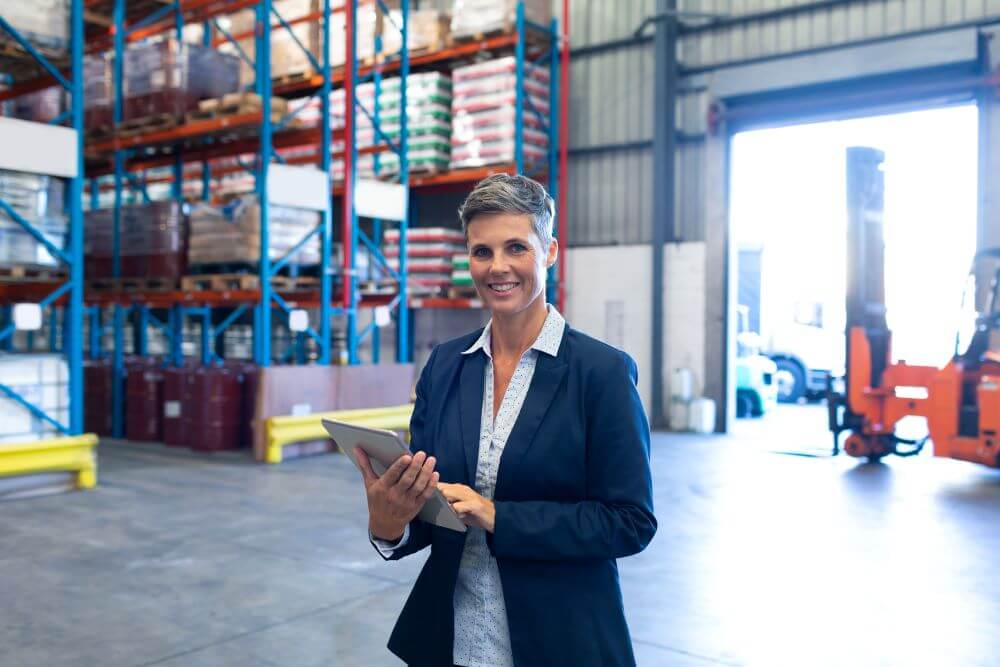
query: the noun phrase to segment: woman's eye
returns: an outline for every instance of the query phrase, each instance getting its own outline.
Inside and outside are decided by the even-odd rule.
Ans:
[[[528,249],[524,245],[517,243],[510,245],[510,249],[513,253],[518,254],[526,251]]]
[[[473,251],[473,256],[477,258],[483,258],[488,256],[488,250],[484,248],[478,248]]]

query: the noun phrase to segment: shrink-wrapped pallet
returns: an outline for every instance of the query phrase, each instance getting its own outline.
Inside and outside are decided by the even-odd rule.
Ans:
[[[192,265],[242,264],[256,264],[260,257],[260,211],[256,195],[247,195],[235,198],[225,204],[197,204],[192,207],[189,260]],[[272,260],[281,258],[307,235],[316,228],[320,221],[319,213],[315,211],[272,205],[269,212],[269,256]],[[319,238],[312,238],[292,260],[293,264],[310,265],[319,263]]]
[[[0,354],[0,383],[40,409],[61,424],[68,425],[69,412],[68,370],[65,359],[61,355],[51,354]],[[35,415],[20,403],[3,394],[0,398],[0,448],[5,443],[20,443],[60,436],[60,431],[51,424]]]
[[[119,243],[121,278],[177,281],[184,273],[186,268],[188,222],[184,206],[172,200],[121,206]],[[114,215],[112,209],[96,209],[85,213],[85,276],[91,279],[104,279],[112,277]]]
[[[16,215],[29,223],[57,248],[64,248],[67,229],[67,222],[63,207],[65,183],[60,179],[55,177],[0,170],[0,198],[10,206]],[[49,252],[47,248],[4,211],[0,209],[0,266],[55,266],[58,262]]]
[[[515,29],[518,0],[455,0],[452,6],[451,33],[455,39],[462,39],[500,32],[510,32]],[[524,0],[525,20],[548,27],[552,18],[552,8],[550,0]]]
[[[50,49],[63,50],[67,48],[69,41],[69,0],[0,0],[0,16],[24,37],[35,45]]]

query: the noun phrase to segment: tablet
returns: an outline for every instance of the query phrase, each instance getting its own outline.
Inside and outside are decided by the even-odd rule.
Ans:
[[[353,450],[359,446],[368,454],[374,472],[381,476],[401,455],[410,454],[409,449],[395,433],[391,431],[362,427],[346,423],[323,419],[322,424],[339,449],[361,470]],[[434,495],[426,501],[418,516],[424,522],[461,532],[466,532],[467,528],[438,489],[435,489]]]

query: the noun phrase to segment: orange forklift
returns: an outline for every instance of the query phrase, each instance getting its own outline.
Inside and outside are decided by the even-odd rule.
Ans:
[[[843,395],[828,388],[829,429],[834,433],[834,455],[840,451],[841,433],[848,432],[842,448],[850,455],[876,462],[886,455],[912,456],[918,454],[929,440],[933,445],[933,454],[1000,468],[1000,247],[979,252],[972,263],[972,283],[990,287],[974,290],[971,303],[979,303],[974,329],[966,345],[958,335],[953,359],[943,368],[909,365],[902,361],[892,363],[891,334],[886,324],[883,227],[884,175],[880,168],[885,156],[875,148],[848,148],[847,165],[848,224],[847,361]],[[928,436],[918,441],[896,436],[897,423],[906,416],[925,416],[928,426]]]

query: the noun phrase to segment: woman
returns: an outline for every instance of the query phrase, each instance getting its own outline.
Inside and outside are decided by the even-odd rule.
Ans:
[[[388,648],[412,666],[460,665],[464,667],[635,665],[624,612],[615,559],[640,552],[657,530],[652,504],[648,425],[636,389],[636,366],[628,355],[572,329],[545,299],[546,272],[557,260],[558,244],[552,235],[553,201],[540,184],[526,177],[497,174],[480,181],[459,210],[468,243],[472,278],[492,318],[484,329],[437,346],[420,376],[411,427],[412,456],[403,456],[379,478],[360,449],[370,515],[370,538],[385,559],[399,559],[431,546],[431,552],[391,636]],[[414,518],[435,487],[440,489],[470,530],[461,533],[426,524]]]

